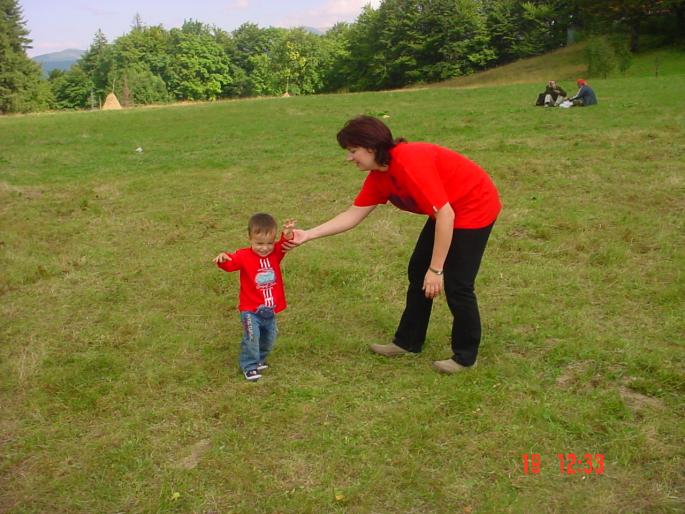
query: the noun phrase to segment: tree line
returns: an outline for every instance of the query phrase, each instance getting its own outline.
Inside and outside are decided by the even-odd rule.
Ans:
[[[124,105],[178,101],[387,89],[443,80],[467,74],[565,46],[571,33],[612,32],[635,52],[641,31],[655,20],[670,33],[682,35],[685,0],[527,0],[383,0],[377,9],[367,5],[354,23],[338,23],[322,36],[303,29],[263,28],[248,22],[231,32],[196,20],[188,20],[179,28],[165,29],[162,25],[148,26],[136,15],[130,31],[110,43],[99,29],[87,51],[69,71],[53,70],[45,80],[38,65],[25,56],[30,43],[18,0],[0,0],[0,112],[23,112],[46,109],[95,108],[113,90]]]

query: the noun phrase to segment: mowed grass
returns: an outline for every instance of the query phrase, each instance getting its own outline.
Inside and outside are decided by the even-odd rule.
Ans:
[[[49,114],[0,118],[0,512],[288,512],[422,512],[683,512],[683,345],[685,214],[685,74],[666,77],[592,80],[601,104],[593,108],[563,110],[531,107],[542,84],[282,98],[112,112]],[[289,307],[280,318],[280,336],[267,375],[257,384],[246,383],[236,367],[241,332],[236,313],[237,275],[220,272],[210,261],[218,252],[246,245],[246,219],[255,211],[269,211],[280,220],[293,216],[303,228],[322,222],[349,205],[363,179],[335,143],[335,134],[346,119],[359,113],[384,114],[395,135],[447,145],[473,158],[489,171],[500,190],[505,207],[492,235],[477,283],[484,333],[478,368],[454,377],[433,373],[430,361],[449,356],[450,315],[444,300],[438,301],[423,354],[389,361],[368,352],[369,343],[390,341],[403,306],[406,263],[424,219],[383,206],[353,232],[306,244],[284,260]],[[556,454],[604,454],[605,474],[561,474]],[[540,453],[543,467],[537,475],[523,473],[522,454]]]

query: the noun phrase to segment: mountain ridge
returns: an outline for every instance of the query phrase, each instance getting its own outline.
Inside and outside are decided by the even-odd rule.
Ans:
[[[40,64],[46,77],[53,69],[59,69],[66,72],[85,52],[85,50],[75,49],[66,49],[61,51],[43,54],[32,57],[32,60]]]

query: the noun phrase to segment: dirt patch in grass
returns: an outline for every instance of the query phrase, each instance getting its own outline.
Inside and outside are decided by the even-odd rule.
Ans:
[[[16,194],[19,196],[29,199],[35,199],[43,197],[43,191],[36,187],[32,187],[28,186],[20,187],[11,185],[6,182],[0,182],[0,194]]]
[[[639,393],[625,386],[620,386],[618,389],[619,394],[628,407],[632,410],[638,412],[644,411],[646,409],[663,409],[664,405],[659,399]]]
[[[190,470],[195,468],[203,457],[211,447],[211,442],[207,439],[203,439],[188,447],[184,451],[185,456],[172,464],[172,467],[176,469]]]
[[[589,373],[591,361],[578,361],[568,365],[556,379],[556,385],[562,389],[593,388],[597,387],[600,382],[600,377]],[[642,412],[648,409],[665,409],[664,404],[657,398],[640,393],[630,388],[631,378],[623,380],[622,384],[618,386],[617,390],[621,398],[630,409],[635,412]]]
[[[556,380],[556,385],[564,389],[567,389],[579,384],[583,383],[584,379],[590,364],[588,361],[579,361],[570,364],[565,368]]]

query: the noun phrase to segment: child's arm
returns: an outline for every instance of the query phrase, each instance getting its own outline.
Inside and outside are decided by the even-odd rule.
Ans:
[[[231,261],[232,260],[230,256],[227,252],[223,252],[213,259],[214,264],[219,264],[227,261]]]
[[[234,257],[235,257],[235,254],[232,255],[227,252],[223,252],[213,259],[213,262],[220,268],[228,272],[235,271],[239,269],[239,264]]]

